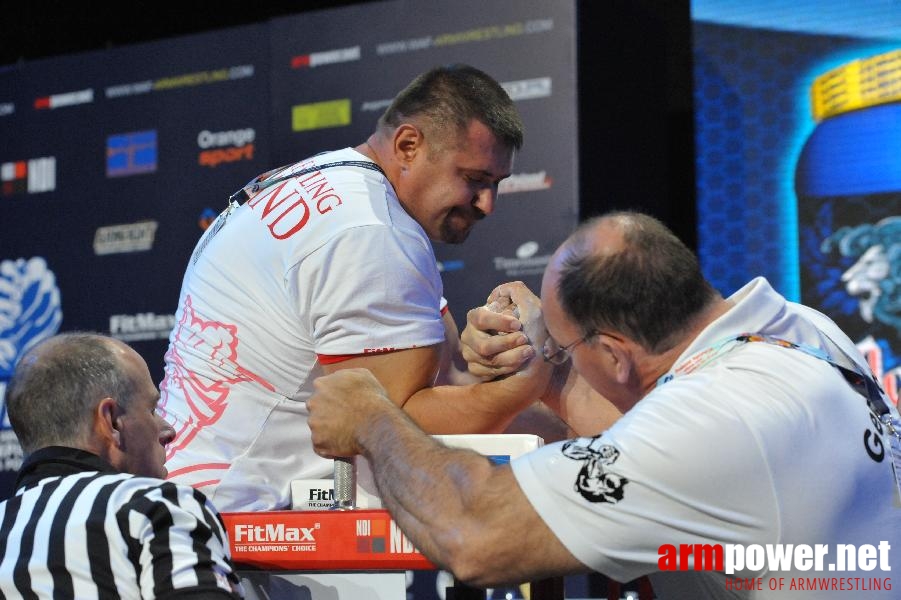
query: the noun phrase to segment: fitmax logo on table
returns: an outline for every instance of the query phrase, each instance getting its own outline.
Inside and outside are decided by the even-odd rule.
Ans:
[[[261,525],[237,524],[234,531],[235,543],[246,543],[250,542],[267,543],[296,542],[315,542],[314,531],[320,527],[318,523],[311,527],[287,527],[282,523]]]
[[[268,523],[263,525],[243,524],[235,524],[232,537],[237,552],[315,552],[317,548],[314,532],[320,528],[320,523],[316,523],[311,527],[293,527],[287,526],[283,523]]]

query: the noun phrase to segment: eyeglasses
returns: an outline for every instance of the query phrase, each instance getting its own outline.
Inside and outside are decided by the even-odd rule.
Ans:
[[[580,344],[586,342],[592,338],[599,335],[606,335],[615,339],[622,341],[620,337],[604,331],[596,330],[592,330],[582,337],[567,345],[561,346],[550,336],[546,340],[542,352],[545,361],[555,365],[559,365],[564,363],[571,358],[572,351]]]

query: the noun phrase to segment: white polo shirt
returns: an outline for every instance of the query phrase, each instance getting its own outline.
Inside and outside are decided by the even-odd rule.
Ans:
[[[537,512],[574,556],[590,568],[623,582],[657,571],[662,545],[703,544],[827,544],[834,562],[838,544],[875,545],[884,540],[891,544],[890,560],[895,575],[901,567],[901,502],[896,491],[890,455],[877,462],[866,447],[865,433],[874,429],[868,404],[829,363],[800,351],[765,343],[738,344],[705,365],[655,388],[601,436],[551,444],[512,462],[516,479]],[[736,306],[706,328],[676,362],[676,366],[727,338],[744,333],[759,333],[819,348],[828,348],[823,331],[862,367],[866,365],[851,341],[825,316],[809,308],[785,301],[760,277],[729,298]],[[798,592],[788,589],[793,577],[853,578],[892,577],[893,571],[822,572],[764,569],[729,574],[711,571],[661,572],[651,578],[659,598],[820,598],[829,596],[889,598],[893,592],[843,591]],[[725,578],[762,578],[763,591],[735,593]],[[771,583],[778,587],[780,576],[785,587],[770,592]]]

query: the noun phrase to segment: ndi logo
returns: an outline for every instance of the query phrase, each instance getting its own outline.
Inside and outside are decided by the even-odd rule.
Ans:
[[[363,553],[415,554],[420,554],[410,540],[401,530],[393,520],[375,519],[357,519],[356,525],[357,551]]]

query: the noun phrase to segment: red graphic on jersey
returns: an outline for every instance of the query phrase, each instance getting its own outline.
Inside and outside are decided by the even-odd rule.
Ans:
[[[166,375],[160,386],[161,391],[160,414],[176,431],[175,440],[167,446],[167,461],[178,451],[187,446],[201,429],[218,421],[227,407],[227,399],[233,385],[244,382],[256,382],[271,391],[275,391],[274,386],[264,379],[239,365],[237,349],[238,343],[237,326],[220,322],[203,320],[194,311],[192,299],[189,294],[186,298],[182,316],[177,326],[173,341],[166,355]],[[165,408],[170,391],[180,390],[191,413],[185,423],[178,423],[176,418],[166,413]],[[195,360],[203,360],[206,366],[215,372],[216,378],[199,375],[187,367],[186,358],[190,355]]]

